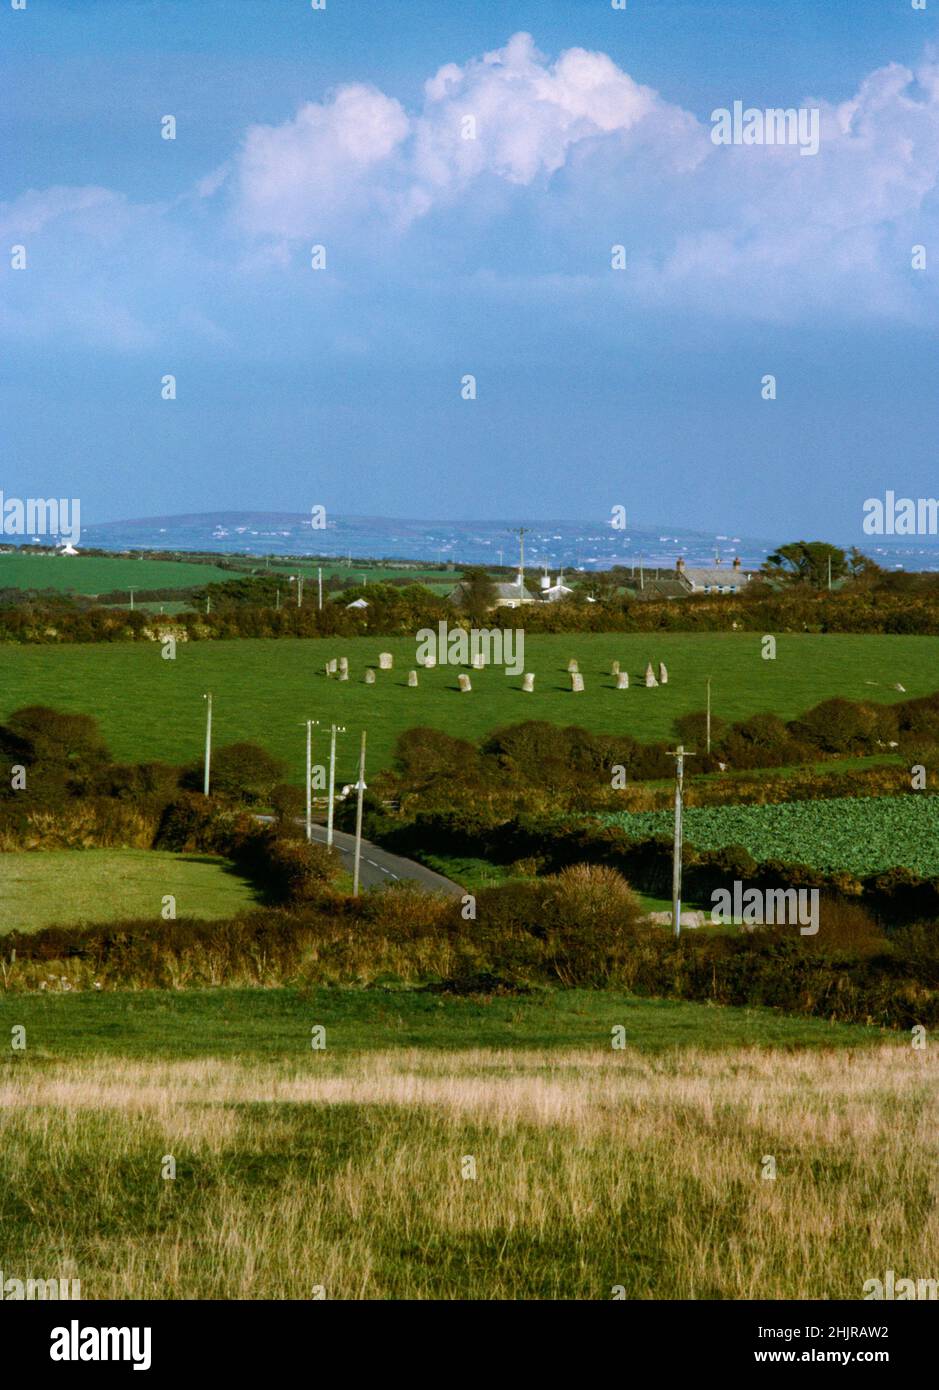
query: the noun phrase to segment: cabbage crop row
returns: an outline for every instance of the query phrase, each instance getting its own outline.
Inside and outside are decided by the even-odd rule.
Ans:
[[[740,844],[757,860],[779,859],[803,863],[827,871],[845,871],[860,876],[902,866],[924,877],[939,875],[939,797],[912,792],[906,796],[829,799],[750,806],[687,807],[684,812],[684,841],[702,851]],[[608,814],[601,819],[619,826],[632,838],[673,834],[673,811]]]

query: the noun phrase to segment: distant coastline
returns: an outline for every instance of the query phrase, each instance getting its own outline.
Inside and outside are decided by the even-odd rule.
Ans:
[[[680,554],[691,565],[713,564],[717,555],[727,565],[738,555],[744,568],[757,569],[776,546],[789,537],[763,538],[669,526],[636,526],[620,532],[601,522],[504,520],[459,522],[375,517],[341,516],[329,519],[326,530],[313,530],[306,513],[217,511],[99,523],[82,527],[81,548],[265,555],[344,557],[461,565],[480,564],[515,566],[518,560],[518,528],[524,525],[526,569],[601,570],[617,565],[671,568]],[[916,570],[939,570],[939,545],[925,545],[920,538],[897,539],[867,537],[853,542],[884,566]],[[838,538],[812,535],[806,539],[829,539],[845,545]]]

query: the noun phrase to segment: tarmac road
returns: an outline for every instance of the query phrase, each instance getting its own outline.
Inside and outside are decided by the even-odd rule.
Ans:
[[[392,854],[363,838],[360,865],[360,884],[363,889],[402,880],[414,882],[426,890],[445,894],[455,897],[462,897],[465,890],[454,882],[415,861]],[[334,833],[334,847],[341,856],[344,867],[349,873],[353,874],[355,836],[337,829]],[[312,829],[313,840],[326,844],[326,827],[314,822]],[[272,817],[260,815],[259,820],[270,821]]]

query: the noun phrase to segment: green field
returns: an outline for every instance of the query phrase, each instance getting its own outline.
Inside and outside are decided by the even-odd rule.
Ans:
[[[93,595],[132,588],[143,590],[196,587],[234,577],[231,573],[215,566],[170,560],[163,561],[130,557],[66,556],[21,552],[0,554],[0,588],[48,589],[85,595]]]
[[[86,849],[76,850],[34,850],[0,853],[0,934],[11,930],[32,931],[48,926],[160,917],[164,895],[176,897],[176,917],[227,918],[258,903],[252,887],[224,860],[205,855],[130,849]]]
[[[911,1049],[907,1038],[770,1013],[571,991],[490,1000],[452,999],[410,991],[334,990],[0,996],[0,1037],[25,1029],[25,1050],[7,1052],[0,1066],[0,1258],[5,1278],[80,1278],[82,1298],[610,1299],[618,1287],[636,1299],[858,1298],[871,1271],[895,1268],[933,1275],[939,1220],[933,1152],[939,1058]],[[314,1026],[326,1028],[321,1050],[310,1047]],[[617,1027],[625,1029],[623,1048],[611,1046]]]
[[[457,689],[457,668],[445,665],[421,674],[418,689],[407,688],[407,669],[415,664],[414,638],[241,640],[179,643],[176,661],[163,660],[155,643],[0,647],[0,719],[19,706],[36,703],[97,715],[114,755],[119,759],[188,762],[200,755],[204,738],[205,690],[214,692],[214,735],[217,743],[253,739],[290,763],[291,776],[301,781],[304,751],[303,719],[339,720],[349,731],[339,739],[339,777],[352,781],[360,728],[368,728],[370,773],[388,764],[399,732],[423,723],[473,740],[504,724],[533,719],[580,725],[596,732],[624,732],[645,740],[671,738],[674,717],[705,706],[705,677],[712,675],[713,713],[731,721],[764,710],[791,718],[830,695],[895,701],[905,697],[891,687],[902,682],[909,697],[939,689],[939,639],[913,636],[780,635],[775,662],[762,660],[759,634],[713,634],[530,636],[525,645],[525,669],[537,673],[535,694],[523,694],[520,679],[494,668],[472,673],[473,692],[463,696]],[[637,683],[648,659],[668,664],[669,685],[648,690]],[[396,666],[370,687],[361,682],[366,665],[377,665],[382,650],[393,652]],[[352,674],[348,684],[326,679],[322,672],[327,658],[346,654]],[[565,663],[574,655],[587,681],[584,694],[572,695]],[[614,657],[631,673],[631,689],[618,692],[608,670]],[[318,733],[313,760],[325,760],[325,733]]]
[[[901,865],[924,877],[939,875],[939,796],[912,793],[903,797],[825,799],[754,806],[690,807],[684,811],[684,840],[701,852],[739,844],[758,860],[777,859],[806,864],[831,872],[841,870],[863,876]],[[673,812],[605,814],[601,819],[618,825],[633,838],[672,834]]]

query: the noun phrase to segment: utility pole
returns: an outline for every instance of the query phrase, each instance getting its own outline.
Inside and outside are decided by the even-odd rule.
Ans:
[[[362,831],[363,807],[363,799],[365,787],[365,771],[366,731],[363,729],[361,736],[359,771],[357,787],[356,827],[355,836],[353,896],[358,897],[359,887]]]
[[[707,690],[706,734],[706,751],[709,756],[711,748],[711,676],[707,676]]]
[[[683,745],[679,744],[676,750],[667,750],[668,755],[676,758],[675,819],[674,823],[672,900],[673,904],[673,933],[676,939],[680,936],[682,853],[682,822],[684,757],[694,755],[685,751]]]
[[[134,613],[135,609],[134,597],[135,591],[134,587],[129,589],[130,603],[130,611]],[[830,559],[829,561],[829,589],[830,587]]]
[[[323,588],[322,567],[318,567],[318,610],[322,611],[323,605]]]
[[[831,562],[831,556],[829,553],[828,558],[828,577],[827,584],[828,590],[830,593],[832,585]]]
[[[298,574],[297,579],[297,606],[299,609],[302,605],[303,585],[304,582],[302,574]]]
[[[204,770],[204,796],[208,797],[210,793],[210,775],[212,728],[212,702],[213,698],[211,693],[205,693],[204,698],[207,702],[206,732]]]
[[[327,842],[327,846],[332,846],[334,837],[333,833],[335,792],[335,765],[337,733],[344,733],[346,729],[333,723],[331,727],[331,734],[330,757],[328,791]]]
[[[524,592],[524,537],[527,532],[526,528],[520,527],[517,533],[519,537],[520,549],[519,581],[520,597]]]

